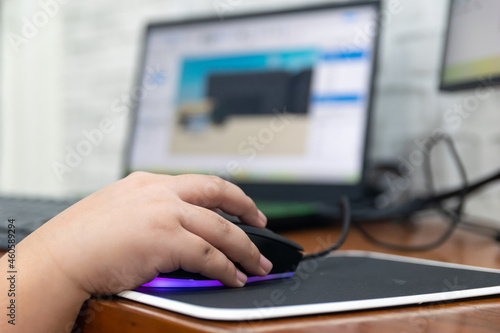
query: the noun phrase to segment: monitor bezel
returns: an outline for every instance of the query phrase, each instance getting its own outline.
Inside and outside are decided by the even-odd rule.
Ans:
[[[448,4],[448,8],[446,20],[446,25],[444,39],[444,43],[441,59],[441,63],[439,83],[439,90],[445,92],[452,92],[466,90],[470,90],[475,89],[479,87],[485,87],[499,85],[500,83],[500,73],[496,76],[490,75],[492,76],[481,79],[476,79],[459,82],[460,83],[446,84],[444,81],[444,76],[446,65],[446,61],[449,50],[449,46],[451,25],[451,21],[453,8],[453,4],[455,0],[449,0]]]
[[[373,52],[369,86],[369,94],[367,102],[364,145],[363,150],[361,174],[359,181],[351,184],[335,183],[324,184],[312,183],[295,183],[291,184],[264,182],[245,182],[235,181],[234,183],[244,190],[247,195],[258,201],[291,202],[313,202],[331,204],[336,204],[341,196],[346,196],[353,200],[361,200],[367,196],[366,178],[369,146],[371,134],[372,112],[375,88],[374,87],[378,64],[378,54],[380,30],[380,18],[381,0],[364,0],[353,2],[341,2],[326,4],[319,4],[275,10],[270,10],[224,16],[223,21],[232,21],[242,19],[272,16],[330,9],[355,8],[370,6],[374,6],[377,16],[376,30],[373,39]],[[147,24],[142,40],[141,53],[135,81],[136,87],[142,84],[146,59],[148,34],[153,29],[182,26],[193,24],[206,23],[221,21],[220,16],[214,15],[178,20],[171,20],[159,22],[154,22]],[[130,168],[133,143],[135,138],[135,132],[140,102],[136,101],[132,107],[132,118],[129,124],[128,141],[125,148],[124,177],[135,171]]]

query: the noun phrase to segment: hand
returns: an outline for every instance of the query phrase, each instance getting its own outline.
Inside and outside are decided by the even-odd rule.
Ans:
[[[266,275],[271,270],[272,264],[261,255],[256,247],[241,229],[216,214],[212,209],[218,209],[240,218],[242,222],[259,227],[266,226],[266,219],[251,200],[236,186],[217,177],[196,175],[166,176],[139,172],[131,175],[89,196],[68,209],[44,225],[36,234],[37,239],[36,246],[44,246],[56,265],[74,285],[79,286],[89,294],[112,294],[139,286],[151,280],[160,272],[168,272],[181,268],[188,271],[196,272],[217,280],[230,287],[239,287],[245,284],[246,276],[236,268],[231,261],[240,263],[245,270],[256,275]]]

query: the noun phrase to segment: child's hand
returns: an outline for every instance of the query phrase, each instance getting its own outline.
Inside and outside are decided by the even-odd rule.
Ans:
[[[260,255],[258,250],[241,229],[216,214],[212,209],[219,209],[232,215],[239,216],[242,222],[259,227],[266,226],[266,219],[251,200],[236,186],[217,177],[196,175],[170,176],[141,173],[133,174],[87,197],[48,222],[34,234],[26,239],[26,247],[43,247],[52,258],[54,263],[72,283],[90,294],[111,294],[136,287],[151,280],[160,272],[168,272],[181,268],[185,270],[200,273],[210,278],[219,280],[227,286],[236,287],[244,285],[247,277],[236,269],[232,261],[240,263],[249,273],[265,276],[271,270],[271,263]]]

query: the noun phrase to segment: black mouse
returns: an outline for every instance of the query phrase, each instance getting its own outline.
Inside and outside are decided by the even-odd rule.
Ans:
[[[235,224],[243,230],[266,258],[272,262],[273,267],[270,273],[265,277],[256,276],[245,272],[239,264],[235,263],[236,267],[248,276],[247,284],[257,281],[291,277],[303,256],[301,252],[303,249],[300,245],[266,228],[262,229],[241,224]],[[221,282],[212,280],[200,274],[188,272],[180,269],[167,273],[160,273],[156,279],[142,286],[145,287],[201,287],[222,286]]]

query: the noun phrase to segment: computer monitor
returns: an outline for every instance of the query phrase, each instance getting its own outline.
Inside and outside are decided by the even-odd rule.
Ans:
[[[500,83],[500,1],[492,0],[451,0],[450,4],[444,54],[442,66],[440,89],[450,91],[475,88],[481,86],[494,85]]]
[[[136,110],[128,158],[128,173],[137,170],[169,174],[193,173],[216,174],[239,185],[253,198],[260,200],[337,202],[340,194],[354,197],[362,197],[378,33],[379,0],[349,3],[336,3],[245,15],[205,18],[152,24],[147,27],[139,84],[143,94]]]

